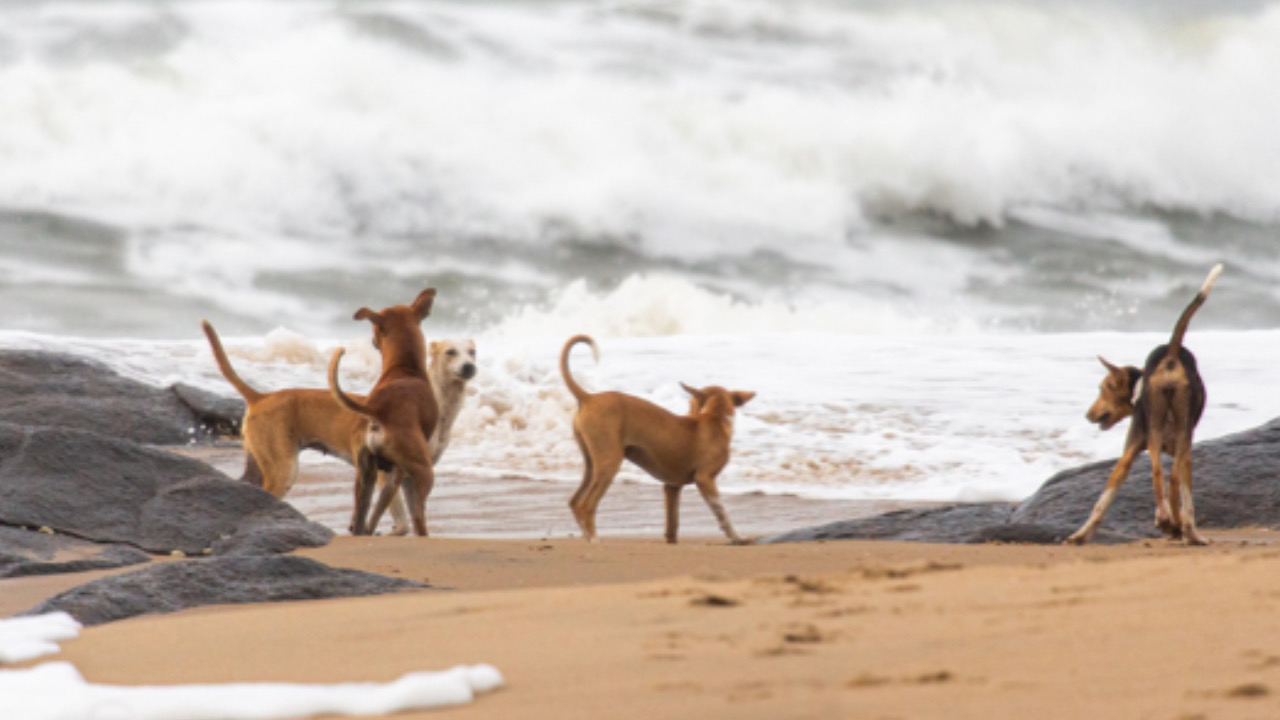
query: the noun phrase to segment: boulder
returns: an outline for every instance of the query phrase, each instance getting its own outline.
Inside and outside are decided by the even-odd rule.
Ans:
[[[999,504],[952,505],[943,507],[903,511],[798,530],[764,539],[760,542],[788,542],[843,539],[877,539],[931,542],[994,542],[1059,543],[1083,524],[1098,498],[1116,461],[1112,459],[1067,470],[1050,477],[1033,495],[1015,506]],[[1203,528],[1280,527],[1280,418],[1258,428],[1196,444],[1193,449],[1193,494],[1198,525]],[[1134,465],[1103,522],[1094,543],[1114,543],[1161,536],[1155,527],[1150,460],[1144,453]],[[1172,464],[1167,456],[1163,462],[1167,473]]]
[[[222,557],[153,564],[143,569],[98,579],[52,597],[22,614],[33,615],[64,610],[87,627],[145,614],[164,613],[208,605],[357,597],[428,588],[425,584],[348,569],[336,569],[313,560],[292,555]]]
[[[5,350],[0,356],[0,421],[25,426],[51,426],[95,431],[112,436],[150,444],[183,444],[212,436],[221,429],[238,426],[244,404],[221,398],[188,386],[169,388],[156,387],[125,378],[100,362],[68,354],[23,350]]]
[[[255,486],[231,480],[202,462],[131,442],[80,430],[0,424],[0,524],[46,528],[98,542],[127,544],[154,553],[252,552],[253,546],[279,552],[302,546],[320,546],[332,539],[332,531],[309,521],[290,506]]]
[[[151,557],[138,549],[122,545],[92,543],[67,536],[0,526],[0,578],[75,572],[115,568],[148,562]]]

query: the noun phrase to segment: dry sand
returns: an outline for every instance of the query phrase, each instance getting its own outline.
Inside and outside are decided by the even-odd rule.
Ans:
[[[331,546],[302,553],[328,563],[419,579],[450,588],[363,599],[212,608],[125,621],[87,630],[61,653],[94,682],[136,684],[272,680],[324,682],[390,679],[408,671],[487,661],[504,671],[508,687],[462,708],[397,715],[401,718],[771,718],[1275,718],[1280,709],[1280,550],[1273,532],[1210,533],[1216,544],[1203,550],[1160,542],[1111,547],[952,546],[864,542],[738,547],[707,537],[672,546],[649,540],[502,540],[339,537]],[[85,576],[0,581],[0,596],[47,593]]]
[[[973,546],[851,542],[732,547],[715,535],[709,512],[689,493],[684,538],[676,547],[661,543],[661,492],[656,485],[619,483],[605,500],[600,520],[605,541],[595,544],[538,529],[567,521],[567,487],[512,478],[496,480],[443,480],[431,503],[432,538],[339,537],[329,546],[299,553],[332,565],[427,581],[438,589],[372,598],[209,608],[123,621],[87,630],[57,657],[74,663],[93,683],[150,684],[261,681],[329,682],[390,680],[406,672],[481,662],[494,664],[506,675],[507,687],[466,707],[395,716],[519,720],[698,718],[1029,718],[1271,719],[1280,716],[1280,535],[1265,531],[1207,532],[1216,543],[1200,549],[1159,541],[1112,547]],[[756,535],[883,508],[749,495],[727,499],[735,521]],[[0,580],[0,617],[18,612],[51,595],[106,573]],[[306,502],[334,502],[334,491],[304,484],[294,491]],[[350,471],[337,466],[307,482],[338,482]]]

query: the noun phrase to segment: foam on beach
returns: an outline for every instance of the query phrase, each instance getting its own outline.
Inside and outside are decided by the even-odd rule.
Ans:
[[[87,683],[75,667],[66,662],[51,662],[25,669],[0,669],[0,697],[4,701],[3,716],[7,720],[62,720],[66,718],[118,717],[139,720],[271,720],[328,715],[382,715],[408,710],[469,703],[480,693],[492,691],[504,685],[501,673],[491,665],[461,665],[442,672],[412,672],[391,683],[353,683],[329,685],[262,683],[124,687]],[[65,612],[45,615],[0,620],[0,662],[18,662],[57,652],[57,641],[75,638],[81,626]]]

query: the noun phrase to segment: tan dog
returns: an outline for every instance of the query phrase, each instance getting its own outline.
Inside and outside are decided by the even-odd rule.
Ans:
[[[402,484],[415,533],[426,537],[425,503],[434,483],[433,468],[429,442],[439,421],[439,408],[426,371],[426,346],[420,324],[429,314],[436,291],[427,288],[409,305],[397,305],[377,311],[362,307],[353,318],[373,323],[373,342],[382,354],[382,370],[366,401],[359,401],[341,391],[338,380],[338,369],[343,350],[336,350],[329,365],[329,385],[333,398],[342,406],[369,419],[364,443],[370,452],[359,457],[355,487],[354,535],[368,534],[373,529],[365,523],[378,471],[395,469],[395,475],[384,485],[373,520],[375,524],[398,487]]]
[[[367,421],[364,417],[336,406],[329,390],[293,388],[261,393],[241,379],[231,365],[215,330],[208,321],[201,323],[221,373],[245,400],[246,410],[241,426],[242,443],[245,453],[245,469],[241,479],[259,486],[278,498],[283,498],[295,483],[298,475],[298,454],[305,449],[312,449],[333,455],[354,464],[364,447]]]
[[[1205,301],[1223,266],[1217,265],[1211,270],[1200,291],[1179,318],[1168,344],[1157,347],[1150,353],[1142,370],[1132,366],[1121,368],[1099,358],[1107,369],[1098,397],[1087,413],[1087,418],[1106,431],[1128,415],[1133,417],[1122,455],[1110,475],[1104,491],[1084,525],[1067,539],[1066,543],[1083,544],[1091,540],[1137,456],[1145,449],[1151,459],[1156,525],[1171,538],[1183,538],[1190,545],[1203,545],[1209,542],[1196,529],[1192,493],[1192,438],[1206,402],[1206,392],[1193,355],[1182,344],[1192,316]],[[1172,455],[1174,462],[1167,490],[1161,459],[1162,452]]]
[[[754,392],[726,390],[717,386],[696,389],[680,384],[692,397],[689,416],[678,416],[646,400],[617,392],[587,393],[574,381],[567,362],[572,347],[580,342],[590,346],[598,362],[599,352],[593,338],[580,334],[568,340],[561,353],[560,368],[564,382],[579,404],[573,420],[574,435],[585,459],[584,479],[568,504],[587,541],[596,539],[595,515],[600,502],[626,458],[664,484],[666,512],[666,542],[677,543],[680,491],[692,481],[716,517],[723,532],[735,544],[749,543],[735,533],[719,496],[715,480],[729,460],[735,410],[754,397]]]
[[[241,426],[242,441],[246,455],[242,480],[255,484],[282,499],[296,481],[298,470],[298,454],[305,449],[317,450],[353,463],[364,448],[368,419],[335,404],[331,392],[324,389],[289,388],[267,393],[257,391],[240,378],[230,363],[216,332],[206,320],[203,327],[220,371],[246,401],[246,411]],[[462,407],[467,383],[477,372],[475,341],[470,339],[452,339],[430,342],[428,372],[441,414],[430,444],[433,465],[438,463],[449,443],[451,428]],[[391,501],[390,510],[396,524],[392,534],[403,535],[409,531],[408,516],[398,493]]]

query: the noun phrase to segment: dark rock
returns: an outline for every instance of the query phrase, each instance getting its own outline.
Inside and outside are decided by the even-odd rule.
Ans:
[[[238,423],[244,408],[231,401],[213,401],[194,388],[162,388],[127,379],[100,362],[72,355],[37,351],[8,350],[0,352],[0,421],[26,426],[50,426],[81,429],[150,444],[183,444],[211,436],[218,427],[233,427]]]
[[[1206,528],[1280,527],[1280,420],[1274,420],[1258,428],[1196,444],[1193,449],[1193,495],[1198,526]],[[1011,522],[1035,523],[1077,528],[1085,521],[1097,500],[1115,463],[1111,460],[1062,472],[1052,477],[1032,496],[1020,504],[1011,517]],[[1113,532],[1141,537],[1156,537],[1150,460],[1144,453],[1135,464],[1100,527]],[[1163,462],[1166,473],[1171,469],[1171,460],[1166,456]]]
[[[986,542],[1059,543],[1084,523],[1102,491],[1115,464],[1114,459],[1061,472],[1046,481],[1034,495],[1015,506],[996,504],[962,505],[890,513],[875,517],[839,522],[766,538],[761,542],[786,542],[846,539],[876,539],[933,542]],[[1255,429],[1195,444],[1193,451],[1193,494],[1198,525],[1203,528],[1280,527],[1280,418]],[[1145,454],[1137,460],[1093,540],[1098,543],[1126,542],[1161,536],[1154,526],[1154,506],[1150,460]],[[1166,473],[1172,466],[1168,457],[1163,460]]]
[[[837,522],[812,528],[802,529],[762,539],[761,543],[800,542],[822,540],[865,539],[950,543],[968,542],[976,531],[986,526],[1004,524],[1015,506],[1010,503],[983,503],[979,504],[958,504],[932,508],[903,510],[872,517]]]
[[[48,428],[27,428],[0,424],[0,525],[50,527],[56,531],[95,541],[128,544],[151,552],[196,554],[223,549],[247,552],[253,547],[269,547],[280,552],[294,547],[323,545],[331,539],[332,531],[308,521],[293,508],[253,485],[234,481],[196,460],[85,431]]]
[[[146,568],[93,581],[57,595],[24,613],[30,615],[56,611],[66,611],[87,627],[145,614],[164,613],[208,605],[355,597],[374,595],[430,587],[420,583],[347,569],[336,569],[307,558],[278,556],[224,557],[155,564]]]
[[[0,526],[0,578],[75,572],[114,568],[148,562],[151,558],[145,553],[129,546],[97,544],[66,536]]]
[[[200,437],[215,436],[238,436],[246,405],[242,398],[219,395],[184,383],[177,383],[170,388],[177,397],[194,415],[198,424]]]

